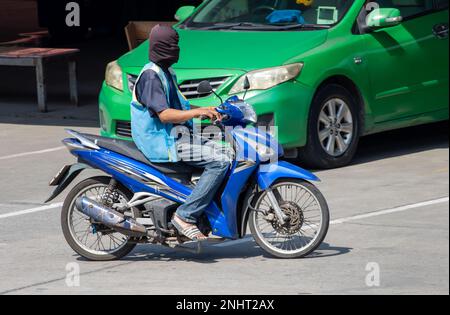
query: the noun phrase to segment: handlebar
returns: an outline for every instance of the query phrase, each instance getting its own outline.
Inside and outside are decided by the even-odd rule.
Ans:
[[[257,120],[256,114],[251,106],[238,98],[237,96],[233,96],[219,106],[214,109],[222,116],[222,119],[220,120],[211,121],[212,124],[219,127],[226,126],[241,126],[245,127],[249,124],[256,124]],[[201,120],[209,119],[209,117],[200,117]]]
[[[215,108],[218,113],[222,115],[222,120],[228,120],[230,117],[222,107],[223,106],[220,106]],[[220,120],[215,120],[211,122],[213,125],[218,126],[222,125]],[[204,120],[206,120],[211,119],[207,116],[202,116],[198,118],[203,121]]]

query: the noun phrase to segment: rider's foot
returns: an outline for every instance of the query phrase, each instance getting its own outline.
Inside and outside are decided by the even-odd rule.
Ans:
[[[207,240],[207,237],[202,233],[201,232],[195,224],[188,223],[181,219],[178,215],[174,214],[173,219],[172,217],[172,222],[179,232],[190,239],[196,241],[200,241]]]

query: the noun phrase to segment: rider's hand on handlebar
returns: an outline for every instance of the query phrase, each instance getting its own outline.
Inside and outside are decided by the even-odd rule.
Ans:
[[[205,119],[209,118],[210,120],[214,122],[221,121],[222,117],[220,113],[218,113],[215,107],[206,107],[204,108],[198,108],[194,109],[194,117],[197,118],[201,119]]]

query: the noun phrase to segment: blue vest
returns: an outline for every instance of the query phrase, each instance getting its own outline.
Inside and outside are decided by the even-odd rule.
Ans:
[[[133,99],[131,105],[131,122],[132,136],[135,143],[141,152],[152,162],[158,163],[179,162],[176,145],[176,140],[172,134],[173,124],[163,124],[156,114],[152,116],[149,112],[148,108],[137,100],[136,87],[138,82],[145,71],[151,69],[156,73],[161,81],[169,105],[170,103],[170,84],[163,70],[157,64],[150,63],[145,66],[137,79],[133,93]],[[190,104],[177,88],[177,93],[183,110],[190,110]],[[176,87],[178,86],[176,76],[171,67],[169,70]],[[192,120],[187,123],[192,125]]]

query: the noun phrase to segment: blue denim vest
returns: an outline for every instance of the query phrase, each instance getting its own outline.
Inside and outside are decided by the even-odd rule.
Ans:
[[[140,103],[137,99],[136,89],[137,83],[145,71],[150,69],[154,71],[160,79],[169,104],[170,104],[170,87],[169,82],[163,70],[157,65],[153,63],[149,63],[143,69],[137,80],[133,93],[133,99],[131,105],[131,122],[132,136],[135,143],[141,152],[152,162],[158,163],[175,162],[180,161],[177,154],[176,141],[172,134],[173,124],[163,124],[160,120],[157,115],[151,115],[147,107]],[[190,110],[190,104],[177,88],[177,93],[183,110]],[[176,76],[171,67],[169,70],[176,87],[178,86]],[[187,123],[192,125],[192,120]]]

